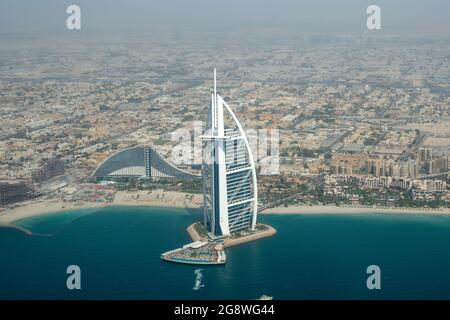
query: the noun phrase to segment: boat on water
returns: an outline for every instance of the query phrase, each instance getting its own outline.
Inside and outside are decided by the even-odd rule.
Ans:
[[[161,254],[161,259],[172,262],[188,264],[207,265],[211,265],[226,264],[226,256],[223,245],[224,244],[211,241],[207,242],[203,241],[197,241],[184,245],[182,248],[178,248]]]
[[[258,300],[273,300],[273,297],[271,296],[266,295],[262,295]]]

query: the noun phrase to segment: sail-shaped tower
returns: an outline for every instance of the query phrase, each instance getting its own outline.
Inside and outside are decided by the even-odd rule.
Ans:
[[[232,110],[224,100],[217,92],[216,83],[216,71],[214,68],[214,86],[211,98],[211,104],[209,109],[206,130],[202,136],[204,153],[202,166],[204,201],[204,224],[208,231],[211,238],[227,236],[238,230],[245,229],[255,230],[257,215],[257,181],[255,164],[248,140],[242,127]]]

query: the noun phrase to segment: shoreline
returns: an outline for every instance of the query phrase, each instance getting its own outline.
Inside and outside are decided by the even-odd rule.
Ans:
[[[13,224],[18,221],[24,219],[32,218],[40,216],[73,210],[100,209],[110,207],[161,207],[172,208],[195,209],[199,209],[200,207],[191,204],[187,202],[177,203],[161,202],[150,202],[138,201],[134,202],[122,201],[116,201],[108,203],[92,203],[86,202],[70,203],[59,201],[39,201],[41,202],[27,203],[11,209],[7,208],[3,208],[0,212],[0,224]]]
[[[13,208],[2,208],[0,212],[0,224],[12,224],[20,220],[65,211],[81,209],[98,209],[117,206],[134,207],[164,207],[173,208],[200,209],[201,207],[197,202],[185,201],[148,201],[136,200],[132,201],[126,200],[115,201],[108,203],[91,203],[85,202],[71,203],[55,200],[46,200],[42,201],[29,201]],[[304,205],[302,206],[297,206],[279,207],[267,209],[259,213],[262,215],[300,215],[323,214],[332,214],[343,215],[354,214],[377,213],[400,214],[444,215],[450,215],[450,208],[429,209],[423,208],[382,208],[342,206],[324,205],[320,205],[308,206]]]
[[[314,205],[312,206],[303,205],[299,206],[278,207],[265,210],[258,214],[267,215],[274,214],[299,215],[306,214],[304,215],[317,214],[336,214],[341,215],[353,214],[376,213],[401,214],[411,214],[434,215],[450,215],[450,208],[439,208],[435,209],[421,208],[393,207],[380,207],[348,206],[322,205]]]

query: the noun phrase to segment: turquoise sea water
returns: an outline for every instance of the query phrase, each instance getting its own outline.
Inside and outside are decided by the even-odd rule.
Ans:
[[[42,235],[28,236],[14,229],[0,228],[0,298],[67,299],[253,299],[265,294],[278,299],[411,299],[425,298],[450,299],[450,217],[441,216],[368,214],[360,215],[261,215],[260,221],[274,226],[278,231],[277,236],[227,249],[227,265],[200,267],[170,263],[160,259],[160,253],[190,242],[184,228],[201,217],[199,212],[167,208],[121,207],[110,207],[94,211],[72,211],[22,220],[18,224]],[[81,290],[66,290],[66,267],[73,264],[81,267]],[[368,290],[366,286],[366,267],[373,264],[381,266],[381,290]],[[199,286],[194,290],[196,276],[195,269],[203,268],[201,283],[205,286]]]

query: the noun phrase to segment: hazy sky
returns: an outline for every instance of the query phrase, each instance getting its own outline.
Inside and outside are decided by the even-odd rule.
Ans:
[[[259,0],[86,0],[0,0],[0,33],[5,34],[23,33],[27,34],[65,32],[66,7],[71,4],[80,5],[82,13],[82,32],[91,34],[124,33],[145,33],[160,32],[187,33],[207,31],[218,32],[240,32],[244,31],[263,32],[270,30],[306,35],[311,34],[361,34],[370,32],[366,29],[366,7],[371,4],[378,4],[381,8],[382,30],[377,32],[385,34],[399,34],[450,35],[450,0],[444,0]]]

